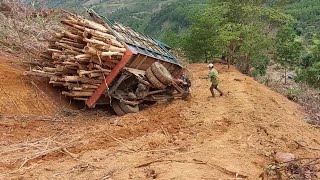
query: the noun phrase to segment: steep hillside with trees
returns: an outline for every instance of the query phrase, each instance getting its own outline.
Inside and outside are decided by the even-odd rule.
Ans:
[[[139,31],[143,32],[150,21],[152,16],[158,12],[162,10],[163,7],[167,7],[167,5],[177,0],[160,0],[162,1],[154,0],[93,0],[72,0],[68,1],[56,0],[41,0],[37,1],[29,0],[25,0],[25,2],[34,6],[38,7],[59,8],[63,8],[71,10],[78,12],[84,12],[84,7],[91,8],[100,14],[107,17],[125,24]]]

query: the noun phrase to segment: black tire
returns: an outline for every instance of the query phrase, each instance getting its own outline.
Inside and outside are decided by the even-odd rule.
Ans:
[[[139,112],[139,107],[138,105],[134,106],[129,105],[121,102],[119,102],[119,105],[122,110],[126,113],[135,113]]]
[[[126,112],[122,110],[119,104],[119,101],[117,100],[113,100],[112,104],[111,105],[113,109],[116,113],[118,116],[122,116],[128,113],[126,113]]]
[[[163,65],[158,62],[156,62],[152,64],[151,67],[153,73],[157,78],[160,82],[166,85],[170,85],[172,83],[173,79],[172,75],[170,73]]]
[[[146,71],[146,76],[150,83],[158,89],[165,89],[166,87],[166,85],[165,85],[157,79],[155,75],[153,73],[151,69],[152,68],[148,68]]]

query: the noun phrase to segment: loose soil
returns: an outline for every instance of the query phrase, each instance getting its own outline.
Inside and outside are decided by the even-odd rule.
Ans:
[[[193,64],[189,66],[193,84],[192,91],[192,98],[186,101],[180,100],[157,104],[138,113],[119,117],[114,116],[107,111],[107,107],[91,110],[75,110],[57,108],[62,105],[54,101],[53,95],[34,95],[37,90],[44,92],[42,87],[36,87],[27,79],[21,78],[22,71],[18,70],[2,58],[0,62],[1,87],[5,92],[1,93],[0,140],[0,179],[193,179],[234,179],[238,177],[248,177],[248,179],[258,179],[265,166],[272,161],[272,153],[277,152],[289,152],[294,154],[299,158],[320,156],[318,152],[299,147],[296,142],[302,143],[312,148],[320,148],[319,136],[320,131],[305,122],[306,116],[301,107],[279,94],[272,91],[267,87],[240,73],[235,69],[228,70],[224,65],[217,65],[221,79],[221,87],[226,96],[212,98],[208,89],[210,84],[205,78],[208,72],[205,64]]]

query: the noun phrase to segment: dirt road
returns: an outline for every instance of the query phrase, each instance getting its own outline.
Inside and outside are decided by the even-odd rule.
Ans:
[[[113,116],[103,109],[74,111],[65,109],[55,110],[55,114],[46,114],[52,116],[34,116],[8,115],[1,107],[0,128],[0,179],[18,178],[23,179],[189,179],[232,179],[239,178],[257,179],[265,166],[272,160],[272,153],[279,151],[294,153],[298,158],[318,156],[317,152],[299,147],[294,141],[302,142],[311,147],[320,148],[319,136],[320,131],[305,123],[305,114],[301,111],[301,107],[234,69],[228,70],[222,65],[216,66],[221,74],[221,86],[225,93],[224,97],[210,98],[209,82],[203,78],[208,72],[205,64],[192,64],[189,68],[191,72],[193,81],[193,97],[187,101],[177,100],[171,103],[157,104],[138,113],[120,117]],[[52,98],[46,103],[55,102]],[[9,102],[11,98],[4,100]]]

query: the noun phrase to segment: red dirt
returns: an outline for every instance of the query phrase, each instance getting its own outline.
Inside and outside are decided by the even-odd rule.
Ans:
[[[206,77],[207,69],[204,64],[193,64],[189,66],[193,77],[193,97],[187,101],[177,100],[171,103],[159,104],[137,113],[119,117],[112,116],[104,110],[71,111],[60,114],[58,118],[45,120],[36,116],[25,116],[24,120],[12,118],[5,113],[0,121],[0,134],[4,135],[0,144],[0,179],[20,178],[25,179],[109,179],[153,179],[236,179],[236,173],[247,176],[251,179],[257,179],[265,166],[271,161],[271,154],[276,151],[290,152],[299,157],[317,157],[317,152],[299,148],[294,141],[302,141],[310,147],[319,148],[320,144],[318,138],[320,134],[319,130],[304,122],[305,113],[301,111],[301,107],[263,85],[233,69],[229,71],[222,65],[216,66],[221,73],[221,87],[225,92],[225,96],[212,99],[209,95],[209,82],[201,77]],[[72,154],[59,150],[46,152],[61,145],[72,142],[66,146]],[[21,101],[26,96],[19,96],[15,101]],[[194,159],[200,160],[207,163],[197,163]],[[153,161],[150,165],[138,166]],[[4,64],[0,62],[0,68]],[[28,112],[36,112],[34,109]],[[14,113],[8,110],[8,114]]]
[[[22,75],[24,71],[23,69],[14,63],[15,58],[11,56],[5,56],[0,54],[0,109],[0,113],[6,114],[17,115],[47,115],[52,113],[57,109],[54,103],[46,94],[39,90],[35,82]],[[11,62],[8,60],[10,58]]]

